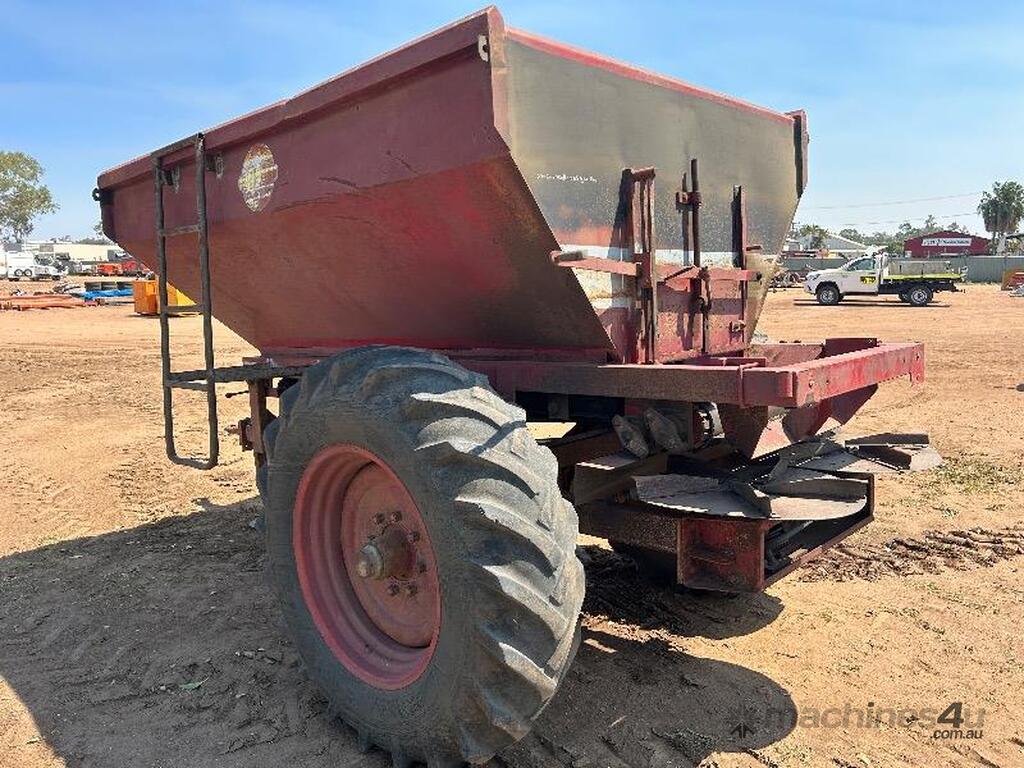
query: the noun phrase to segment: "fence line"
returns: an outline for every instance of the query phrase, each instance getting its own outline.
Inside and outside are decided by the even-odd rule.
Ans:
[[[935,259],[936,263],[944,266],[947,262],[952,269],[967,268],[967,281],[979,283],[1001,283],[1004,270],[1024,271],[1024,257],[967,256],[944,259]],[[788,257],[782,259],[782,264],[785,269],[798,270],[806,268],[813,270],[831,269],[840,267],[846,263],[845,259],[837,257]]]

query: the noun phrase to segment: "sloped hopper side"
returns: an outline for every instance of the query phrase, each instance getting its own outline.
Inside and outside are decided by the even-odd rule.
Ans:
[[[748,243],[763,246],[747,258],[750,269],[767,271],[765,256],[779,253],[806,181],[806,123],[801,116],[774,112],[519,31],[508,30],[504,52],[508,65],[509,141],[515,159],[563,251],[582,251],[595,258],[629,259],[623,226],[626,214],[621,189],[623,168],[657,168],[654,201],[655,244],[659,263],[691,264],[692,251],[674,195],[693,157],[700,163],[702,264],[739,267],[732,228],[734,187],[742,185],[745,199]],[[577,276],[607,328],[613,310],[624,310],[634,304],[633,277],[579,270]],[[765,279],[748,298],[748,328],[752,333],[769,280]]]
[[[555,348],[580,357],[606,359],[613,350],[573,274],[552,264],[549,254],[557,245],[495,126],[491,62],[479,46],[501,19],[493,10],[462,20],[289,99],[206,132],[208,153],[220,156],[220,173],[206,173],[214,315],[264,353],[286,348],[334,348],[377,342],[432,348]],[[155,265],[154,186],[151,161],[147,156],[105,173],[99,178],[106,232],[130,253]],[[165,165],[180,168],[178,186],[163,188],[168,228],[195,222],[194,165],[186,150],[169,158]],[[168,279],[196,298],[199,282],[195,238],[185,235],[168,240]]]
[[[695,153],[707,169],[707,249],[725,250],[723,200],[732,183],[751,184],[751,239],[775,248],[795,207],[792,121],[785,116],[742,109],[543,50],[519,33],[506,32],[498,11],[492,8],[442,29],[298,95],[206,132],[207,152],[216,158],[216,170],[206,173],[214,315],[264,353],[287,348],[329,349],[375,342],[448,349],[546,349],[586,360],[618,357],[577,276],[551,263],[549,253],[565,243],[613,247],[620,172],[627,165],[652,164],[674,173]],[[151,159],[143,156],[99,177],[104,231],[135,257],[156,265],[154,183]],[[187,149],[164,159],[164,166],[177,169],[174,185],[163,188],[167,228],[195,223],[194,165]],[[168,279],[190,296],[198,295],[199,277],[194,236],[168,239]],[[679,249],[679,214],[671,209],[671,188],[658,187],[659,248]],[[655,109],[643,132],[631,115]],[[573,185],[560,176],[579,173],[596,181]],[[575,102],[562,102],[576,88]]]

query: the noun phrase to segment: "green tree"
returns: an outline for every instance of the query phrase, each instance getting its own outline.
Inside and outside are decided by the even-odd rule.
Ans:
[[[811,249],[819,249],[823,248],[827,239],[831,233],[825,228],[815,224],[802,224],[800,225],[795,225],[795,234],[799,239],[807,238]]]
[[[1015,181],[995,182],[991,192],[984,192],[977,212],[982,216],[986,230],[992,233],[993,245],[997,252],[1005,248],[1005,237],[1018,231],[1021,221],[1024,216],[1024,186]]]
[[[8,239],[21,240],[31,233],[34,219],[41,215],[54,212],[58,207],[54,201],[48,188],[42,183],[43,169],[35,159],[25,153],[0,151],[0,239]]]

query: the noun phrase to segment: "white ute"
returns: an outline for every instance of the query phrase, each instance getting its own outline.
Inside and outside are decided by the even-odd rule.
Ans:
[[[947,264],[939,264],[926,260],[893,259],[885,254],[858,258],[839,268],[813,271],[805,277],[805,290],[815,296],[821,305],[836,305],[847,295],[897,295],[900,300],[913,306],[924,306],[931,302],[935,292],[943,291],[957,291],[956,283],[963,279],[964,273],[950,269]]]

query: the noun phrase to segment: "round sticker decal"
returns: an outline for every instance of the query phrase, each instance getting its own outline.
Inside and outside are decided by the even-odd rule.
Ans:
[[[246,154],[238,181],[238,187],[247,206],[253,211],[259,211],[265,206],[271,195],[278,176],[278,168],[270,148],[264,144],[258,144],[251,147]]]

